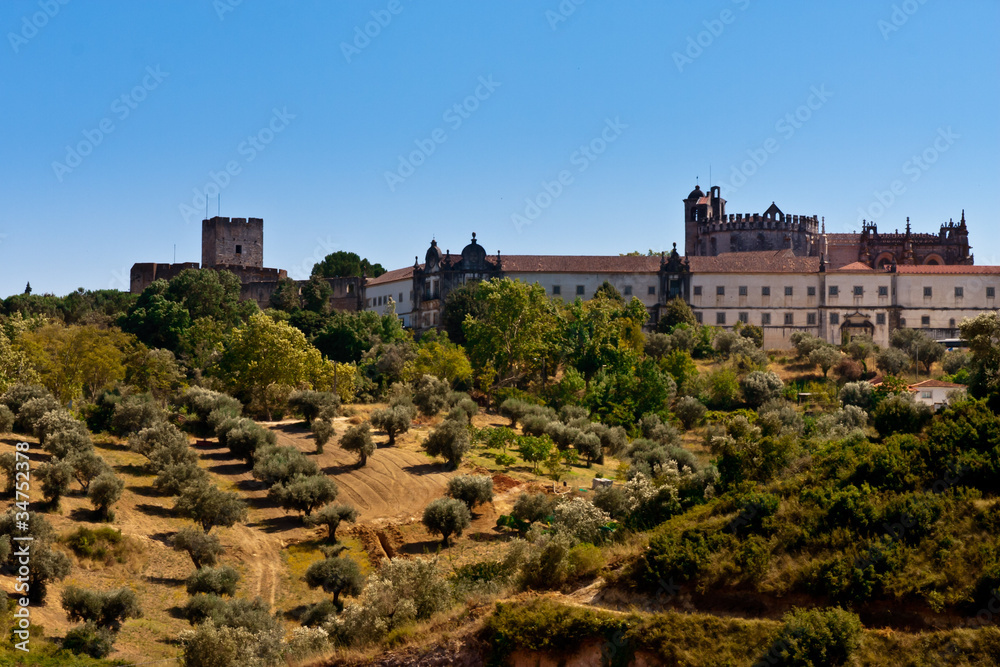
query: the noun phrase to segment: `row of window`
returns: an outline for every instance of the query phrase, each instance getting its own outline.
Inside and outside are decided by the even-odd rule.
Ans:
[[[878,297],[889,297],[889,286],[877,286]],[[829,285],[828,290],[829,297],[839,297],[839,285]],[[853,286],[852,294],[856,297],[862,297],[865,291],[863,286]],[[956,298],[964,298],[964,286],[955,286],[954,293]],[[927,298],[933,298],[933,288],[926,285],[923,289],[923,296]],[[738,286],[738,296],[748,296],[748,286]],[[771,296],[771,286],[761,286],[761,296]],[[995,287],[986,287],[986,298],[995,298]],[[716,296],[725,296],[726,290],[725,286],[716,286]],[[784,286],[784,293],[786,297],[794,295],[794,290],[792,286]],[[694,296],[702,296],[703,292],[702,286],[696,285],[693,289]],[[816,286],[807,286],[807,296],[816,296]]]
[[[795,313],[787,312],[783,314],[783,326],[795,326],[801,323],[795,322]],[[727,311],[717,311],[715,325],[727,326]],[[816,326],[818,322],[818,314],[814,312],[806,313],[806,326]],[[771,313],[761,313],[760,326],[771,326],[773,322]],[[749,324],[749,312],[737,312],[737,319],[744,324]],[[886,325],[886,313],[876,313],[876,325]],[[839,325],[839,313],[830,313],[830,325]],[[696,319],[699,324],[703,323],[703,312],[695,311]],[[923,326],[929,326],[929,317],[925,317],[928,323]]]
[[[623,296],[633,296],[633,287],[630,285],[624,285],[622,292]],[[575,292],[577,296],[585,296],[585,285],[576,285]],[[551,289],[551,295],[561,295],[561,285],[553,285]],[[647,295],[656,295],[656,286],[650,285],[647,289]]]

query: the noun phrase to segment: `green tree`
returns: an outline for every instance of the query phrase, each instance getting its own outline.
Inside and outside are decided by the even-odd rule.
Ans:
[[[538,361],[548,355],[556,330],[555,309],[540,285],[505,279],[492,279],[479,285],[479,295],[485,306],[485,314],[481,316],[467,315],[464,326],[470,358],[475,369],[481,373],[491,369],[497,374],[493,386],[503,386],[511,384],[528,372]]]
[[[547,435],[537,436],[522,436],[518,437],[518,453],[524,461],[531,464],[534,473],[538,475],[538,464],[548,459],[554,445],[551,439]]]
[[[432,375],[448,382],[451,387],[468,383],[472,376],[472,368],[464,349],[459,345],[449,340],[449,334],[432,329],[421,336],[415,357],[406,364],[403,376],[409,381],[414,381],[425,375]]]
[[[350,505],[342,504],[335,505],[330,504],[325,506],[318,511],[307,520],[307,525],[317,525],[326,526],[328,530],[328,540],[337,542],[336,531],[342,521],[353,523],[358,519],[358,513],[356,509]]]
[[[102,628],[117,632],[128,618],[140,618],[143,614],[137,595],[131,588],[124,587],[113,591],[100,592],[69,586],[62,591],[61,603],[70,621],[89,621]]]
[[[189,487],[180,495],[174,506],[174,510],[183,516],[190,518],[202,526],[206,534],[215,526],[229,527],[246,519],[248,509],[245,502],[235,493],[222,491],[217,487],[209,483],[204,483]]]
[[[299,291],[298,281],[285,277],[279,279],[276,287],[269,300],[269,304],[272,308],[290,313],[302,307],[302,300]]]
[[[450,498],[440,498],[433,501],[425,508],[422,521],[429,532],[442,535],[442,545],[448,548],[450,536],[454,535],[459,536],[470,525],[471,517],[468,507],[462,501]]]
[[[222,566],[217,568],[209,567],[200,567],[186,579],[186,589],[189,595],[195,595],[201,593],[221,596],[226,595],[231,596],[235,594],[240,575],[235,569],[229,566]]]
[[[493,481],[491,477],[484,475],[459,475],[449,479],[446,491],[447,496],[464,502],[470,510],[479,504],[493,501]]]
[[[312,270],[312,275],[330,278],[339,277],[360,277],[363,272],[366,277],[375,278],[385,273],[385,269],[379,264],[371,264],[367,258],[361,259],[356,253],[344,251],[337,251],[328,255],[320,262],[315,264]]]
[[[605,280],[597,289],[592,299],[600,299],[602,298],[624,304],[624,299],[618,289],[612,285],[609,281]]]
[[[1000,409],[1000,313],[993,312],[980,314],[974,318],[963,321],[960,327],[960,333],[963,340],[967,341],[972,359],[972,367],[970,387],[970,393],[980,399],[991,395],[991,405],[996,409]]]
[[[305,582],[312,588],[321,588],[325,592],[333,594],[333,601],[335,605],[339,604],[339,595],[359,595],[364,579],[357,564],[349,558],[332,557],[316,562],[309,566],[304,577]]]
[[[367,458],[375,452],[375,445],[371,436],[370,427],[368,421],[361,424],[349,427],[341,438],[340,445],[344,450],[355,453],[359,459],[359,465],[363,467],[367,462]]]
[[[479,287],[479,281],[471,281],[449,291],[445,298],[441,318],[441,325],[448,338],[458,345],[465,346],[467,343],[464,325],[467,315],[475,319],[480,319],[486,316],[486,301],[480,296]]]
[[[173,540],[173,547],[175,551],[182,551],[188,554],[196,568],[215,565],[217,558],[223,551],[220,540],[217,536],[208,534],[193,527],[185,527],[175,534]]]
[[[464,423],[450,419],[446,419],[435,429],[429,435],[422,445],[423,449],[432,456],[441,456],[447,460],[453,469],[457,468],[465,454],[469,451],[471,444],[468,429]]]
[[[678,324],[685,324],[691,327],[696,326],[697,321],[693,311],[687,303],[681,297],[676,297],[668,301],[661,313],[660,318],[657,323],[657,331],[664,333],[670,333]]]
[[[338,493],[338,488],[334,482],[324,475],[303,475],[299,474],[286,482],[277,484],[269,489],[268,496],[276,500],[283,508],[298,511],[308,518],[313,510],[335,500]]]
[[[116,476],[109,469],[96,477],[91,483],[87,492],[87,496],[104,521],[111,521],[114,515],[111,508],[121,497],[124,487],[124,481]]]
[[[330,312],[330,299],[333,295],[333,289],[323,277],[314,274],[302,287],[302,299],[303,307],[310,311],[322,314]]]
[[[217,375],[226,382],[238,394],[252,401],[269,419],[277,406],[277,400],[269,390],[276,386],[294,387],[301,384],[316,383],[320,381],[328,363],[323,360],[318,350],[307,342],[302,332],[283,322],[277,322],[263,313],[255,313],[246,324],[233,330],[224,344],[224,351],[219,361]]]
[[[371,413],[370,419],[372,425],[386,432],[389,446],[393,446],[397,435],[405,433],[409,430],[414,412],[412,407],[397,405],[375,410]]]

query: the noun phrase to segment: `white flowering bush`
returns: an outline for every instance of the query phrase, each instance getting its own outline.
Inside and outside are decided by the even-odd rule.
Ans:
[[[603,540],[603,536],[600,528],[610,521],[610,515],[597,507],[592,503],[581,498],[575,498],[564,502],[557,506],[554,513],[554,524],[558,530],[563,530],[579,541],[595,544]]]

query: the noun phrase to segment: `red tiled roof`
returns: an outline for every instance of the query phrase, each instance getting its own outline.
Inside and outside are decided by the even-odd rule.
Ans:
[[[904,274],[1000,274],[1000,266],[970,265],[897,265],[897,273]]]
[[[699,256],[689,258],[691,273],[815,273],[819,271],[820,257],[797,257],[790,248],[777,251],[761,251],[725,253],[713,257]]]
[[[869,265],[859,261],[832,270],[838,272],[875,272]]]
[[[958,384],[939,380],[926,380],[915,384],[909,385],[909,389],[912,390],[924,388],[965,388],[965,385]]]
[[[503,273],[654,273],[658,272],[660,267],[660,256],[574,256],[552,255],[501,255]]]
[[[393,282],[408,279],[412,279],[413,273],[413,266],[392,270],[387,272],[376,278],[368,279],[366,285],[370,286]]]

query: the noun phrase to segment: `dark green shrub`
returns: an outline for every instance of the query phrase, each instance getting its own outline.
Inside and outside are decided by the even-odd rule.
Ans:
[[[226,595],[231,596],[235,594],[240,575],[236,570],[229,566],[224,565],[216,568],[208,567],[201,567],[191,574],[186,581],[186,589],[189,595],[194,595],[200,593],[206,593],[218,596]]]
[[[96,659],[104,658],[114,650],[115,633],[104,628],[100,628],[92,621],[68,630],[62,642],[62,648],[76,654],[87,655]]]
[[[213,566],[216,562],[217,558],[223,551],[219,538],[214,535],[210,535],[193,527],[185,527],[175,534],[173,541],[173,550],[187,552],[197,569],[206,566]]]
[[[919,433],[931,419],[932,413],[930,407],[916,401],[909,393],[892,395],[879,402],[872,412],[872,420],[873,424],[883,438],[894,434],[905,433]]]
[[[835,666],[845,664],[860,644],[863,627],[857,615],[838,608],[806,610],[796,609],[784,616],[784,624],[771,646],[764,659],[767,663],[787,667],[806,667]]]
[[[649,547],[643,557],[643,574],[648,583],[655,586],[663,582],[678,580],[688,581],[696,577],[709,559],[711,552],[709,541],[704,533],[698,530],[687,530],[679,535],[673,534],[656,534],[650,541]]]
[[[142,430],[154,426],[165,419],[165,415],[150,394],[134,394],[123,398],[115,404],[111,421],[112,433],[121,436],[129,436]]]
[[[542,521],[546,521],[553,516],[557,499],[544,493],[527,494],[522,492],[516,500],[512,510],[512,516],[524,522],[531,523]]]

